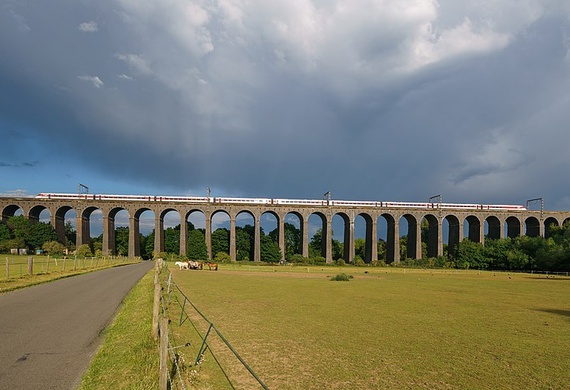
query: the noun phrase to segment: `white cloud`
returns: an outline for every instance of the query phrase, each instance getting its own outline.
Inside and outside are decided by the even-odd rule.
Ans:
[[[135,71],[142,75],[150,75],[153,73],[151,68],[147,60],[143,56],[135,54],[123,54],[119,53],[114,56],[118,59],[124,62],[128,65]]]
[[[483,54],[499,49],[503,48],[510,42],[510,36],[507,34],[497,33],[488,29],[478,32],[474,31],[474,27],[472,22],[469,18],[465,18],[463,22],[457,26],[443,31],[439,34],[433,33],[431,28],[426,29],[425,34],[418,36],[412,50],[413,54],[410,60],[410,70],[415,70],[429,64],[450,59],[457,56]]]
[[[98,24],[94,21],[88,21],[90,22],[85,22],[80,24],[78,28],[81,31],[87,33],[91,33],[99,31]]]
[[[85,81],[91,82],[94,87],[96,88],[100,88],[104,86],[104,84],[102,80],[97,76],[93,76],[83,75],[82,76],[78,76],[78,79]]]
[[[121,54],[116,56],[143,74],[153,74],[168,87],[178,90],[192,89],[191,104],[203,105],[196,97],[195,88],[201,89],[204,81],[209,85],[207,95],[213,94],[213,99],[227,106],[228,88],[258,87],[268,79],[283,74],[310,78],[322,89],[341,101],[353,100],[373,88],[381,88],[430,67],[470,55],[481,56],[506,47],[519,30],[535,20],[544,12],[538,1],[528,0],[518,8],[518,2],[488,0],[484,5],[465,0],[445,8],[436,0],[398,0],[378,2],[374,0],[321,2],[312,0],[225,0],[214,3],[203,0],[154,0],[143,3],[133,0],[119,0],[127,26],[139,37],[140,54]],[[216,63],[223,63],[224,71],[217,72]]]
[[[31,197],[35,195],[30,195],[26,189],[14,189],[16,190],[12,190],[6,191],[0,194],[1,196],[12,197]]]

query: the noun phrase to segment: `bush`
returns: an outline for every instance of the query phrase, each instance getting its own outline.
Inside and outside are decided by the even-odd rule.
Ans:
[[[91,257],[93,256],[91,249],[88,244],[85,244],[81,245],[77,248],[76,255],[78,258],[82,258]]]
[[[326,264],[326,260],[324,257],[320,256],[316,257],[313,257],[309,259],[308,260],[309,264],[320,265],[324,265]]]
[[[361,258],[357,257],[354,261],[354,265],[360,267],[365,266],[366,264]]]
[[[231,260],[230,255],[224,252],[218,252],[215,256],[214,260],[217,262],[225,263],[226,262],[231,262]]]
[[[165,261],[169,259],[169,254],[165,252],[153,252],[153,259],[157,259],[161,258],[165,260]]]
[[[308,260],[300,254],[295,254],[290,257],[289,262],[294,263],[304,263]]]
[[[371,265],[371,266],[378,267],[386,267],[387,265],[385,261],[383,260],[372,260]]]
[[[43,251],[46,252],[51,256],[60,256],[64,254],[65,249],[66,249],[64,245],[56,241],[47,241],[49,242],[45,242],[42,246]]]
[[[331,277],[330,281],[349,281],[350,279],[354,279],[352,275],[346,275],[345,273],[341,273]]]
[[[340,258],[336,260],[335,263],[338,266],[345,266],[346,264],[345,260],[341,258]]]

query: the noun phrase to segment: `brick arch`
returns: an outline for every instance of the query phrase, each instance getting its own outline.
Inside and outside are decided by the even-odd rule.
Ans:
[[[540,234],[541,229],[540,228],[540,221],[535,217],[529,217],[524,220],[525,227],[525,235],[531,237],[538,237]]]
[[[544,220],[544,225],[545,229],[544,232],[545,238],[549,238],[551,235],[550,229],[552,225],[557,227],[560,226],[558,221],[556,218],[552,217],[549,217]]]
[[[467,238],[473,242],[482,243],[482,230],[483,232],[481,220],[477,216],[473,215],[470,215],[465,218],[468,224],[468,229]]]

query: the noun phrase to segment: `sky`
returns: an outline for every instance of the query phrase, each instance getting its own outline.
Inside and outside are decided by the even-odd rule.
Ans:
[[[570,210],[569,176],[570,160],[570,3],[566,0],[109,0],[0,0],[0,195],[34,195],[40,192],[77,192],[80,182],[94,194],[205,195],[209,187],[213,196],[319,199],[329,190],[335,200],[425,201],[441,193],[443,202],[521,204],[541,196],[548,210]]]

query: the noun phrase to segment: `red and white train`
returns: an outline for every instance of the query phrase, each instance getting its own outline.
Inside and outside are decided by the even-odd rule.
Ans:
[[[252,198],[216,197],[169,196],[139,195],[94,194],[52,193],[40,193],[35,197],[39,199],[72,200],[97,200],[163,202],[215,203],[216,204],[239,204],[262,205],[283,205],[320,206],[361,207],[426,209],[426,208],[443,209],[491,210],[527,210],[523,205],[503,205],[481,204],[417,202],[366,201],[329,200],[289,199]]]

